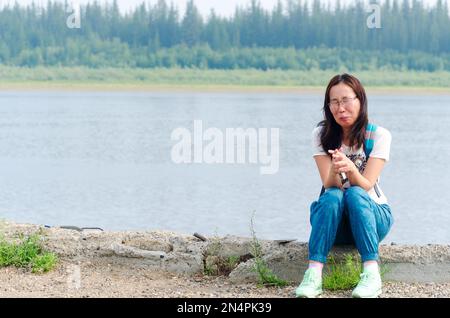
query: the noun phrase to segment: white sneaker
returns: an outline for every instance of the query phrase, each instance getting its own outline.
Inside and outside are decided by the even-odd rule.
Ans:
[[[296,290],[296,297],[309,298],[314,298],[321,294],[322,294],[322,279],[320,271],[313,268],[311,268],[306,271],[302,281]]]
[[[382,292],[382,284],[381,277],[378,270],[368,270],[370,271],[365,271],[360,275],[361,279],[358,284],[356,288],[352,291],[352,297],[357,298],[377,298]]]

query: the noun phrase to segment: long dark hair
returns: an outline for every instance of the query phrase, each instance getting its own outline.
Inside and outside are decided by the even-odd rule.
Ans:
[[[332,113],[329,107],[330,99],[330,92],[331,88],[341,83],[345,84],[352,88],[360,102],[360,110],[359,115],[351,130],[349,138],[350,146],[357,146],[357,149],[364,145],[365,131],[368,124],[368,106],[366,94],[364,88],[358,79],[351,75],[345,73],[341,75],[337,75],[331,79],[326,90],[324,104],[323,108],[324,118],[318,125],[323,127],[321,131],[320,139],[323,150],[328,154],[328,150],[333,150],[341,147],[342,143],[343,133],[342,127],[336,122]]]

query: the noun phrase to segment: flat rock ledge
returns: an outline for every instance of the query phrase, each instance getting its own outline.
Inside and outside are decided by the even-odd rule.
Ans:
[[[253,239],[234,236],[199,238],[195,236],[165,231],[135,231],[113,232],[94,230],[75,230],[56,227],[49,228],[38,225],[0,222],[0,235],[7,240],[14,240],[23,235],[39,234],[45,249],[57,254],[61,259],[78,262],[88,261],[93,258],[112,258],[116,262],[133,264],[145,268],[162,270],[176,274],[195,275],[204,273],[219,272],[223,264],[233,264],[227,273],[231,282],[238,283],[258,282],[258,276],[254,269],[255,261],[252,252],[255,245]],[[381,245],[379,250],[381,263],[386,266],[385,280],[412,283],[450,283],[450,245],[392,245]],[[294,241],[280,241],[258,240],[262,251],[262,257],[269,269],[281,279],[298,284],[307,266],[308,244]],[[343,255],[350,253],[358,257],[358,252],[351,246],[333,248],[332,254],[337,260],[342,259]]]

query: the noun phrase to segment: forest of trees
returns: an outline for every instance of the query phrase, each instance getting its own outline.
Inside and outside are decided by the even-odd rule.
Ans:
[[[377,69],[434,71],[443,70],[450,71],[450,20],[447,0],[438,0],[436,5],[430,8],[424,6],[421,0],[385,0],[381,6],[381,29],[367,28],[367,19],[371,13],[366,11],[367,1],[355,1],[352,5],[344,6],[338,0],[334,10],[318,0],[313,1],[309,6],[306,0],[293,0],[281,1],[270,11],[263,9],[257,0],[250,1],[248,6],[236,9],[232,17],[224,17],[213,11],[206,17],[201,16],[193,0],[188,2],[185,12],[180,12],[176,6],[163,0],[159,0],[155,5],[142,4],[129,13],[121,14],[116,1],[108,5],[103,5],[93,2],[81,8],[81,28],[69,28],[66,24],[69,14],[64,3],[49,1],[45,7],[33,5],[26,7],[15,5],[3,7],[0,11],[0,63],[4,65],[28,66],[49,65],[104,67],[187,67],[221,69],[296,69],[300,70],[321,69],[343,69],[354,70]]]

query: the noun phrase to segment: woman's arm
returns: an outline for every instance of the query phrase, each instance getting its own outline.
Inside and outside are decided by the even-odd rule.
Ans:
[[[326,155],[319,155],[314,157],[316,164],[317,165],[324,188],[337,187],[341,188],[342,186],[339,176],[335,173],[330,156]]]
[[[334,165],[337,172],[343,172],[347,173],[350,184],[355,186],[359,186],[368,191],[374,186],[381,172],[384,167],[385,161],[384,159],[374,158],[369,158],[365,169],[363,174],[361,174],[355,164],[340,151],[336,151],[333,155]]]
[[[365,169],[362,175],[356,167],[350,172],[348,174],[349,181],[351,185],[357,185],[368,191],[373,188],[384,167],[385,161],[384,159],[374,158],[369,158]]]

